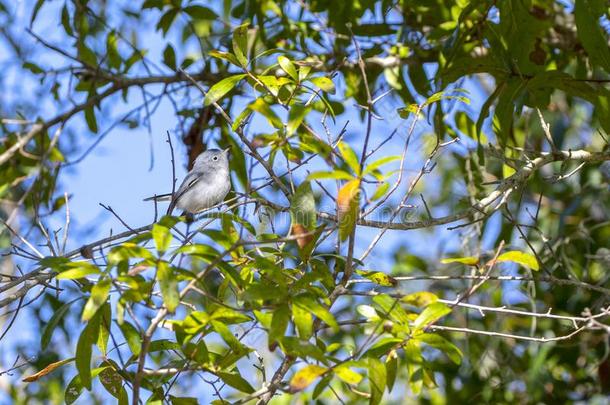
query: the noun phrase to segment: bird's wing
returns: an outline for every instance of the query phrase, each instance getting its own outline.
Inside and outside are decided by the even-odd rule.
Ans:
[[[167,201],[171,200],[172,195],[171,193],[168,193],[164,194],[160,194],[145,198],[143,201]]]
[[[199,171],[193,171],[188,173],[177,191],[172,199],[170,204],[168,208],[167,214],[170,215],[177,203],[179,199],[197,183],[200,179],[203,173]]]

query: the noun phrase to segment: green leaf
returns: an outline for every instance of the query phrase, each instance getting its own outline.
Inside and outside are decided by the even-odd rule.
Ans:
[[[171,68],[172,70],[176,70],[176,55],[174,49],[171,45],[172,44],[168,44],[165,48],[163,52],[163,60],[164,64]]]
[[[32,62],[24,62],[23,64],[23,68],[26,69],[30,70],[31,72],[35,74],[39,74],[44,73],[44,71],[41,67],[36,64]]]
[[[476,125],[465,112],[461,111],[457,111],[455,115],[455,123],[459,130],[464,134],[472,139],[476,140],[479,144],[487,145],[488,141],[485,135],[481,131],[477,131]]]
[[[121,262],[126,261],[133,258],[155,260],[155,258],[151,252],[147,249],[132,242],[126,242],[121,245],[114,247],[109,253],[107,257],[107,262],[108,266],[112,266],[116,265]]]
[[[231,54],[231,53],[214,50],[213,50],[208,53],[209,55],[218,59],[226,60],[233,64],[237,66],[241,66],[235,55]]]
[[[396,33],[396,29],[388,24],[368,24],[355,24],[352,28],[354,35],[359,36],[370,37],[391,35]]]
[[[96,133],[97,133],[98,130],[97,123],[94,111],[94,106],[90,106],[92,107],[89,107],[84,110],[85,118],[88,127],[91,132]]]
[[[373,301],[381,310],[380,312],[384,315],[388,316],[393,321],[403,325],[407,327],[410,319],[406,312],[402,307],[399,300],[392,297],[386,294],[380,294],[373,297]]]
[[[88,262],[81,261],[79,262],[73,262],[69,264],[68,270],[63,271],[56,276],[56,279],[62,280],[63,279],[79,279],[92,274],[100,274],[100,269],[96,266]]]
[[[111,284],[111,280],[108,278],[103,278],[93,285],[90,297],[87,302],[84,308],[82,315],[82,321],[87,321],[91,319],[97,311],[106,301],[109,295]]]
[[[306,366],[298,371],[294,374],[290,381],[290,392],[295,393],[301,391],[306,388],[318,378],[326,372],[327,368],[316,365],[311,364]]]
[[[241,66],[245,68],[248,64],[248,25],[247,23],[237,27],[233,32],[232,44],[234,53]]]
[[[81,333],[76,346],[76,367],[79,373],[81,385],[91,391],[91,385],[92,373],[90,368],[92,352],[92,346],[98,338],[99,324],[100,317],[96,316],[87,323],[87,324]]]
[[[379,360],[375,358],[368,358],[368,372],[370,387],[370,395],[369,405],[376,405],[380,403],[386,386],[387,381],[386,368],[384,364]]]
[[[183,7],[183,11],[189,15],[192,18],[196,20],[215,20],[220,17],[213,11],[210,8],[198,5],[194,5],[192,6]]]
[[[52,337],[53,332],[61,320],[65,315],[68,311],[71,305],[75,302],[79,300],[80,298],[66,303],[54,312],[52,316],[46,324],[43,332],[41,336],[41,350],[45,351]]]
[[[313,332],[313,316],[311,312],[305,307],[297,305],[292,305],[292,314],[295,325],[300,338],[304,340],[308,339],[312,336]]]
[[[253,387],[238,373],[218,372],[217,375],[223,382],[239,391],[244,393],[251,394],[255,391]]]
[[[134,356],[138,356],[141,349],[142,337],[138,331],[131,323],[125,321],[119,325],[127,344],[131,351]]]
[[[360,175],[360,166],[357,155],[350,146],[345,142],[341,141],[338,145],[341,154],[343,159],[346,163],[356,175]]]
[[[290,208],[291,220],[293,224],[302,224],[308,230],[314,230],[317,224],[317,218],[315,200],[311,186],[308,181],[305,181],[299,185],[291,199],[291,204]]]
[[[348,180],[353,180],[354,176],[349,173],[342,170],[335,170],[331,172],[324,171],[314,172],[308,175],[307,178],[308,181],[315,180],[327,179]]]
[[[156,248],[160,255],[166,252],[170,246],[172,239],[172,235],[169,228],[158,223],[155,223],[152,228],[151,234],[155,243]]]
[[[375,191],[371,197],[371,201],[375,201],[378,200],[384,196],[388,191],[390,187],[390,183],[385,182],[383,183],[377,187]]]
[[[603,1],[589,0],[576,0],[575,3],[574,13],[578,36],[588,55],[592,62],[602,67],[610,74],[610,49],[608,45],[608,35],[604,32],[599,23],[599,19],[604,13]]]
[[[118,41],[116,32],[113,30],[108,33],[106,41],[106,47],[107,51],[108,63],[109,67],[112,68],[118,69],[122,62],[120,55],[118,51],[118,44],[117,46]],[[63,10],[62,12],[62,22],[63,20]]]
[[[422,328],[430,324],[435,322],[452,311],[446,304],[435,302],[426,307],[419,315],[415,320],[412,326],[417,329]]]
[[[387,382],[388,391],[391,392],[395,383],[398,372],[398,357],[395,351],[391,351],[386,358],[386,365],[385,363],[386,368]]]
[[[110,330],[112,319],[111,309],[110,302],[106,302],[97,312],[95,316],[99,318],[99,332],[96,340],[96,344],[102,355],[105,356],[107,355],[107,350],[108,342],[110,335]]]
[[[123,382],[123,377],[112,367],[106,367],[99,375],[99,379],[106,391],[118,400],[117,403],[120,405],[127,404],[127,393],[125,389],[122,384]]]
[[[37,0],[36,4],[34,6],[31,14],[30,25],[30,26],[33,25],[34,22],[37,16],[40,9],[45,2],[45,0]]]
[[[259,98],[250,104],[249,104],[248,108],[261,114],[268,120],[271,125],[278,129],[283,129],[283,123],[282,121],[273,110],[269,104],[267,104],[263,98]]]
[[[397,280],[385,273],[376,271],[371,271],[357,270],[356,272],[366,278],[381,286],[397,286]]]
[[[170,313],[173,313],[177,307],[180,299],[178,287],[178,282],[173,270],[169,263],[165,261],[159,261],[157,265],[157,281],[159,282],[164,304],[167,309]]]
[[[437,334],[429,333],[424,333],[416,336],[414,339],[419,340],[439,350],[447,355],[451,361],[453,361],[456,365],[460,365],[463,355],[459,348],[449,341]]]
[[[309,81],[317,87],[325,92],[332,94],[335,94],[336,91],[335,86],[331,79],[321,76],[323,77],[318,77],[310,78]]]
[[[81,381],[81,377],[78,373],[69,383],[66,388],[64,396],[65,404],[69,405],[75,402],[81,394],[84,387]],[[92,369],[91,372],[91,377],[94,378],[98,376],[108,366]]]
[[[293,305],[299,306],[303,309],[308,310],[336,331],[338,330],[338,325],[333,315],[325,306],[318,302],[316,298],[307,294],[303,294],[296,296],[293,300]]]
[[[288,117],[287,130],[287,135],[290,136],[294,134],[297,130],[303,121],[306,115],[311,111],[311,107],[306,107],[300,104],[293,104],[290,108]]]
[[[535,271],[539,271],[539,264],[535,256],[531,254],[518,251],[508,251],[498,256],[496,262],[514,262],[531,269]]]
[[[441,259],[441,264],[459,263],[473,266],[478,264],[479,262],[479,258],[477,257],[457,257],[453,258],[447,258]]]
[[[273,313],[271,324],[268,335],[268,345],[271,346],[275,342],[279,340],[283,337],[289,322],[290,318],[290,309],[288,305],[284,304],[277,308]]]
[[[339,233],[340,238],[343,242],[351,235],[355,228],[356,222],[358,218],[360,209],[360,179],[356,179],[350,181],[341,187],[338,194],[337,201],[338,211]]]
[[[392,162],[394,161],[401,160],[401,156],[397,155],[393,155],[395,156],[389,156],[382,158],[379,159],[374,162],[367,165],[364,170],[363,175],[364,176],[365,176],[370,173],[382,166]]]
[[[296,69],[294,65],[286,56],[282,55],[280,55],[277,60],[280,66],[293,80],[298,81],[299,77]]]
[[[313,400],[317,399],[328,386],[334,376],[331,374],[326,374],[315,387],[312,393],[312,398]]]
[[[204,101],[204,105],[208,106],[218,101],[219,100],[236,86],[246,75],[244,74],[239,74],[232,76],[228,77],[215,84],[210,88],[205,97]]]
[[[156,27],[157,30],[161,30],[164,36],[166,35],[177,15],[179,11],[179,9],[171,9],[164,14],[162,16],[159,20]]]
[[[78,59],[90,67],[97,67],[97,59],[96,55],[83,41],[79,41],[77,46],[78,50]]]

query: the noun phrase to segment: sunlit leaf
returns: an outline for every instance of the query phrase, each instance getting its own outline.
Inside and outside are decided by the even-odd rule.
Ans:
[[[339,142],[338,147],[342,157],[347,164],[350,168],[356,175],[360,175],[360,166],[358,158],[355,153],[353,149],[345,142]]]
[[[473,266],[478,264],[479,262],[479,258],[477,257],[458,257],[454,258],[447,258],[441,259],[441,264],[459,263]]]
[[[152,228],[151,233],[157,250],[161,255],[168,249],[170,245],[172,240],[172,236],[169,228],[160,224],[155,223]]]
[[[299,78],[298,74],[294,65],[286,56],[282,55],[280,55],[277,60],[278,60],[278,63],[282,69],[283,70],[295,81],[299,80]]]
[[[368,279],[381,286],[394,286],[397,284],[397,280],[387,274],[382,272],[372,271],[357,270],[356,272],[362,276]]]
[[[402,302],[419,307],[423,307],[433,303],[437,301],[438,297],[434,294],[430,292],[424,291],[420,291],[422,292],[417,292],[409,294],[405,296],[401,299]]]
[[[537,271],[539,270],[539,264],[535,256],[531,254],[523,252],[517,251],[510,251],[500,254],[496,261],[499,262],[514,262],[531,269]]]
[[[165,306],[169,312],[173,313],[177,307],[180,299],[177,280],[171,265],[165,261],[159,261],[157,265],[157,279],[159,283]]]
[[[320,171],[318,172],[314,172],[307,176],[307,180],[311,181],[312,180],[330,179],[343,180],[353,180],[354,176],[344,171],[340,170],[335,170],[331,172]]]
[[[320,376],[328,370],[326,368],[311,364],[313,365],[308,365],[296,372],[290,381],[290,391],[294,393],[302,390],[308,387],[312,383]]]
[[[92,318],[99,308],[105,303],[108,298],[111,285],[111,280],[108,278],[103,278],[93,285],[90,297],[87,302],[84,308],[82,315],[82,321],[87,321]]]
[[[212,86],[207,93],[204,100],[204,105],[207,106],[211,105],[219,100],[230,91],[235,88],[242,79],[246,77],[245,73],[236,75],[230,76],[220,81]]]
[[[342,365],[334,368],[333,369],[334,374],[346,383],[354,385],[358,384],[362,380],[363,376],[356,372],[352,370],[346,365]]]
[[[359,215],[360,203],[360,179],[354,179],[343,185],[339,191],[337,199],[339,228],[339,236],[342,241],[346,240],[351,234],[355,227]]]
[[[334,84],[331,79],[321,76],[323,77],[316,77],[307,79],[317,87],[325,92],[332,94],[335,94],[336,89]]]
[[[237,59],[242,67],[246,67],[248,63],[248,23],[238,26],[233,32],[233,36],[232,41],[233,51]]]
[[[436,302],[427,306],[420,314],[413,323],[413,328],[421,328],[435,322],[444,316],[451,312],[451,308],[442,303]]]

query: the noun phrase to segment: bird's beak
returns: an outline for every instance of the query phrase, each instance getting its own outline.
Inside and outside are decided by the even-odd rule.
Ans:
[[[226,154],[229,154],[231,150],[231,147],[227,147],[227,148],[222,151]]]

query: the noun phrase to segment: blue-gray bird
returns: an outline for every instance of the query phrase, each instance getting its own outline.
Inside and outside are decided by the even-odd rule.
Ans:
[[[158,195],[144,199],[144,201],[156,200],[157,201],[171,201],[166,214],[170,215],[176,207],[189,214],[195,214],[221,203],[225,198],[231,188],[231,184],[229,166],[229,154],[230,148],[222,150],[214,149],[207,150],[200,154],[195,160],[191,171],[187,174],[182,183],[173,196],[172,193]]]

